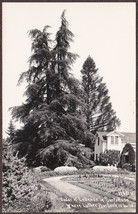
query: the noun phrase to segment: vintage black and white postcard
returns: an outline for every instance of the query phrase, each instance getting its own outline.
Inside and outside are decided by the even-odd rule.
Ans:
[[[43,213],[60,212],[86,212],[90,213],[97,212],[105,213],[136,212],[136,114],[135,110],[136,96],[135,90],[136,72],[136,4],[132,2],[79,2],[56,2],[51,3],[45,2],[2,2],[2,40],[3,112],[3,140],[2,163],[3,167],[2,207],[3,212]]]

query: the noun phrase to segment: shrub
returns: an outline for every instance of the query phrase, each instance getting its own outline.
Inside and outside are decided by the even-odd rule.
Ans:
[[[134,163],[132,166],[132,171],[135,172],[136,170],[136,165]]]
[[[132,165],[128,163],[126,163],[122,165],[122,168],[128,170],[128,171],[132,171]]]
[[[70,172],[77,171],[77,168],[75,167],[61,166],[62,167],[58,167],[53,170],[56,172],[60,172],[58,173],[62,172],[60,173],[64,172],[62,173],[66,172]]]
[[[42,166],[41,168],[41,172],[47,172],[51,170],[45,166]]]
[[[120,159],[120,152],[116,150],[105,150],[105,152],[100,154],[99,159],[100,159],[100,163],[103,165],[107,166],[109,163],[109,165],[113,165],[118,164],[118,163]]]
[[[94,160],[94,153],[92,149],[84,146],[82,148],[80,145],[79,150],[80,148],[80,153],[84,155],[87,159]]]
[[[63,164],[66,166],[73,166],[77,168],[82,168],[83,166],[79,159],[77,158],[79,157],[74,156],[70,154],[69,154],[65,163]]]
[[[135,152],[131,144],[127,143],[123,149],[122,154],[121,152],[120,163],[121,168],[124,164],[129,163],[130,165],[134,165],[135,159]],[[127,155],[125,154],[128,153]]]
[[[42,211],[50,209],[52,205],[47,192],[45,188],[41,185],[35,175],[25,164],[25,158],[18,159],[17,154],[13,156],[13,150],[10,144],[5,144],[3,150],[3,186],[2,193],[3,211],[6,212],[10,211],[11,212],[42,212]]]
[[[50,145],[46,148],[40,149],[36,157],[36,161],[38,161],[39,162],[41,158],[41,165],[47,166],[48,168],[53,169],[59,166],[74,166],[78,168],[83,168],[87,166],[87,165],[92,166],[94,165],[94,162],[92,160],[93,153],[91,149],[84,146],[83,148],[80,147],[73,142],[62,140],[57,140],[54,144]]]
[[[94,166],[93,168],[94,172],[117,172],[117,168],[113,166]]]

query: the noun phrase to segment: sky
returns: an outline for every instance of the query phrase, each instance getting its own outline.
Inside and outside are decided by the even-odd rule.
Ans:
[[[71,45],[70,51],[79,54],[79,57],[74,64],[71,71],[75,77],[81,80],[80,70],[82,69],[82,65],[89,55],[92,57],[96,64],[100,76],[103,77],[103,82],[105,82],[109,91],[110,101],[112,102],[113,108],[116,112],[117,116],[121,121],[121,125],[118,131],[129,132],[136,132],[136,114],[135,110],[136,96],[136,54],[136,24],[135,3],[101,3],[77,3],[2,3],[2,54],[2,58],[3,102],[3,137],[6,137],[6,131],[11,117],[9,109],[10,107],[20,105],[26,100],[23,95],[26,85],[25,81],[20,87],[17,84],[20,74],[28,69],[28,59],[31,54],[31,41],[28,35],[28,30],[35,29],[43,30],[44,26],[50,25],[49,31],[53,40],[60,26],[61,21],[60,17],[64,9],[66,9],[66,17],[69,23],[69,29],[74,33],[74,41]]]

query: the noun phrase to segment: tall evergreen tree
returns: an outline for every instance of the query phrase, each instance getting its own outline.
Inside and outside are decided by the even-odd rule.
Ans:
[[[105,83],[102,82],[102,78],[98,75],[96,65],[93,59],[89,56],[84,63],[81,71],[82,75],[82,85],[84,92],[84,98],[86,105],[85,113],[87,125],[87,128],[94,134],[98,131],[111,131],[115,129],[116,127],[120,125],[120,121],[117,117],[115,112],[112,108],[112,104],[111,104],[109,95],[108,94],[108,90]]]
[[[12,121],[12,119],[9,123],[9,124],[8,128],[6,132],[8,135],[7,140],[8,142],[12,142],[13,141],[15,137],[15,131],[16,133],[15,128],[15,127]]]
[[[69,52],[70,42],[72,39],[73,35],[68,28],[68,23],[65,17],[65,10],[61,17],[61,26],[57,32],[55,42],[56,42],[55,47],[52,48],[49,32],[48,34],[46,26],[43,31],[35,30],[30,31],[30,35],[32,39],[32,55],[30,58],[30,66],[28,71],[23,73],[19,80],[19,84],[24,78],[27,80],[28,84],[25,94],[27,97],[26,102],[20,106],[12,108],[12,114],[14,119],[20,120],[24,124],[21,129],[17,130],[15,141],[20,156],[26,156],[28,163],[35,165],[44,164],[51,168],[61,165],[66,164],[68,156],[78,157],[76,163],[82,160],[82,157],[78,148],[78,142],[86,144],[92,144],[94,140],[93,136],[87,129],[83,114],[81,114],[81,108],[82,104],[81,99],[81,91],[79,82],[69,73],[72,63],[76,60],[77,55]]]

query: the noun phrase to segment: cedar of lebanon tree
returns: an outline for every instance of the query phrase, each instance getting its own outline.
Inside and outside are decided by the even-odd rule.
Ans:
[[[36,29],[30,31],[30,35],[32,39],[32,55],[30,58],[30,65],[28,70],[21,75],[19,82],[20,84],[25,78],[28,84],[25,94],[27,97],[26,102],[20,106],[12,107],[12,113],[13,119],[20,120],[23,124],[22,128],[18,129],[14,141],[16,144],[16,148],[19,152],[19,156],[26,156],[27,162],[30,165],[45,165],[50,168],[54,168],[61,165],[72,164],[78,164],[82,165],[86,163],[91,164],[91,161],[84,157],[81,153],[78,147],[78,142],[85,144],[94,144],[94,136],[88,131],[83,114],[81,111],[83,104],[81,100],[81,91],[79,83],[69,72],[73,63],[76,59],[77,55],[70,52],[68,50],[74,34],[68,29],[68,23],[65,17],[65,10],[61,17],[61,25],[56,35],[54,48],[52,42],[50,39],[50,35],[47,31],[48,26],[46,26],[42,32]]]
[[[89,56],[84,63],[81,71],[82,75],[82,85],[84,92],[84,99],[87,106],[85,110],[86,120],[87,124],[87,128],[94,134],[98,131],[113,131],[116,127],[120,125],[120,120],[116,117],[116,113],[115,112],[112,108],[112,104],[111,104],[109,95],[108,94],[108,90],[105,83],[102,82],[103,77],[102,79],[97,73],[98,69],[96,67],[94,60]]]

